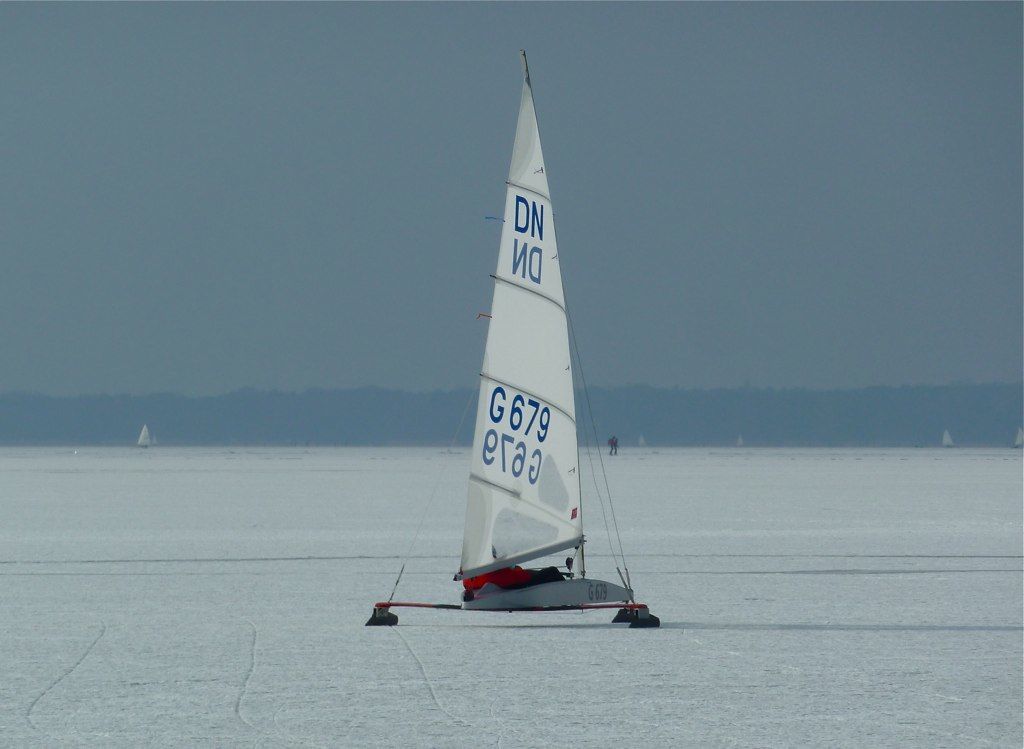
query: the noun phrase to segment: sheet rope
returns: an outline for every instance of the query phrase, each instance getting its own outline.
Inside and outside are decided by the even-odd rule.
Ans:
[[[566,301],[566,315],[572,347],[587,408],[587,412],[593,434],[595,447],[611,514],[615,537],[618,544],[618,560],[612,542],[612,530],[609,526],[603,498],[597,480],[597,474],[594,469],[589,440],[584,427],[583,431],[587,455],[595,488],[602,511],[610,548],[617,573],[627,589],[632,590],[628,566],[625,559],[609,483],[598,436],[589,390],[587,386],[577,338],[569,309]],[[620,560],[623,569],[619,569],[618,561]]]

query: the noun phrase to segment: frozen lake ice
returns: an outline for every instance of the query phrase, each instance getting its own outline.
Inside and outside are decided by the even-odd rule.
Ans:
[[[373,602],[387,597],[435,481],[439,487],[395,599],[455,602],[469,454],[438,449],[146,449],[0,448],[0,745],[475,746],[1022,746],[1022,454],[1012,450],[625,450],[606,462],[636,594],[663,620],[660,630],[630,630],[609,623],[612,612],[519,614],[401,610],[398,628],[364,628]],[[584,485],[590,575],[615,580],[597,499]]]

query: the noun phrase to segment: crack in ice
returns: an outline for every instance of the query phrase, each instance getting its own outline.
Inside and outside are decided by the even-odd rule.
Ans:
[[[454,722],[462,725],[466,727],[473,728],[472,724],[455,715],[442,705],[438,697],[431,681],[420,658],[416,653],[407,639],[397,627],[390,627],[391,631],[395,632],[403,642],[410,653],[416,662],[431,696],[437,708],[450,718]]]
[[[253,730],[263,732],[242,715],[240,710],[242,701],[247,691],[248,685],[254,670],[255,662],[255,654],[258,630],[254,622],[247,620],[252,629],[249,654],[249,665],[244,677],[239,693],[234,706],[234,713],[239,720]]]
[[[26,711],[26,720],[34,730],[39,730],[32,718],[32,713],[39,701],[47,694],[79,667],[106,632],[107,628],[105,622],[101,622],[101,629],[99,633],[72,666],[63,672],[55,679],[33,699]]]

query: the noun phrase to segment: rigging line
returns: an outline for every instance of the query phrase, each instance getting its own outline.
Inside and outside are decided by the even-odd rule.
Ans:
[[[591,400],[587,386],[578,344],[571,318],[567,311],[567,319],[579,369],[580,377],[583,387],[589,416],[594,434],[595,445],[599,444]],[[598,456],[605,485],[605,489],[608,496],[608,501],[619,549],[619,555],[622,561],[626,576],[627,587],[631,589],[629,582],[629,573],[627,564],[624,556],[623,549],[607,475],[601,451],[598,447]]]
[[[604,473],[603,461],[601,454],[589,396],[589,391],[586,385],[580,353],[571,316],[569,310],[568,297],[565,287],[565,279],[562,277],[563,293],[563,308],[565,313],[568,331],[578,367],[579,375],[586,398],[592,427],[594,433],[595,447],[601,460],[601,468]],[[601,508],[611,555],[618,574],[622,578],[622,573],[619,568],[611,538],[611,530],[609,526],[603,497],[597,483],[596,472],[594,468],[589,439],[584,427],[583,432],[590,471]],[[619,555],[622,559],[622,567],[626,567],[620,540],[620,551]],[[631,589],[625,578],[623,580],[626,588]],[[609,488],[609,504],[611,507],[611,497]],[[605,473],[605,482],[607,487],[607,477]],[[615,533],[618,534],[617,524]],[[575,370],[572,374],[575,378]],[[613,511],[613,521],[615,516]]]
[[[587,430],[583,427],[582,432],[584,440],[586,454],[590,468],[590,472],[602,512],[609,548],[613,561],[617,569],[619,564],[612,541],[612,535],[609,523],[603,495],[597,482],[596,472],[590,447],[590,440]],[[576,353],[577,364],[579,364],[578,346],[575,345],[575,337],[570,318],[567,311],[566,315],[569,331]],[[596,443],[595,447],[599,450]],[[585,383],[583,386],[585,391]]]
[[[392,601],[404,572],[406,565],[420,533],[447,467],[450,461],[442,460],[435,481],[423,510],[417,527],[412,540],[405,554],[402,558],[402,563],[388,601]],[[448,452],[452,450],[461,431],[471,404],[477,392],[471,388],[470,394],[448,448]]]
[[[618,567],[619,561],[612,542],[612,537],[611,528],[609,523],[603,495],[597,482],[597,474],[592,455],[590,443],[590,438],[585,429],[582,429],[585,443],[585,451],[590,468],[589,472],[591,476],[602,512],[610,554],[616,567]]]
[[[611,495],[610,488],[601,453],[601,449],[599,445],[591,401],[584,374],[582,360],[569,308],[567,295],[565,291],[565,279],[559,274],[563,289],[563,306],[571,340],[576,356],[581,382],[583,387],[599,460],[608,497],[608,502],[619,546],[619,556],[622,560],[622,566],[625,571],[625,578],[616,566],[616,568],[627,589],[632,590],[628,568],[625,561],[622,545]],[[610,532],[608,528],[607,519],[605,519],[606,531],[609,537],[609,544],[611,548]],[[557,232],[553,224],[552,231],[557,247]],[[604,511],[603,499],[598,491],[598,497]],[[550,196],[545,196],[550,203]],[[519,184],[515,187],[524,187]],[[532,100],[532,87],[531,89],[531,102]],[[588,447],[588,460],[590,456]],[[596,486],[596,475],[594,479]],[[614,559],[614,548],[612,550]]]
[[[590,473],[603,514],[606,532],[606,538],[608,542],[610,554],[617,573],[625,588],[632,589],[628,579],[628,571],[625,577],[622,570],[626,566],[624,558],[621,558],[622,569],[620,567],[621,547],[620,555],[616,555],[612,541],[612,533],[608,523],[603,497],[597,481],[597,472],[594,467],[589,438],[584,428],[584,435],[587,455],[590,466]],[[595,448],[600,454],[600,447],[595,444]],[[611,505],[611,499],[609,493],[609,505]]]

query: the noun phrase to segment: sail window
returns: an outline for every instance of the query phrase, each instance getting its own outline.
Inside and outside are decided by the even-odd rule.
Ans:
[[[497,558],[510,556],[522,550],[546,546],[555,541],[558,535],[558,529],[552,525],[516,512],[508,507],[499,512],[493,527],[492,544]]]

